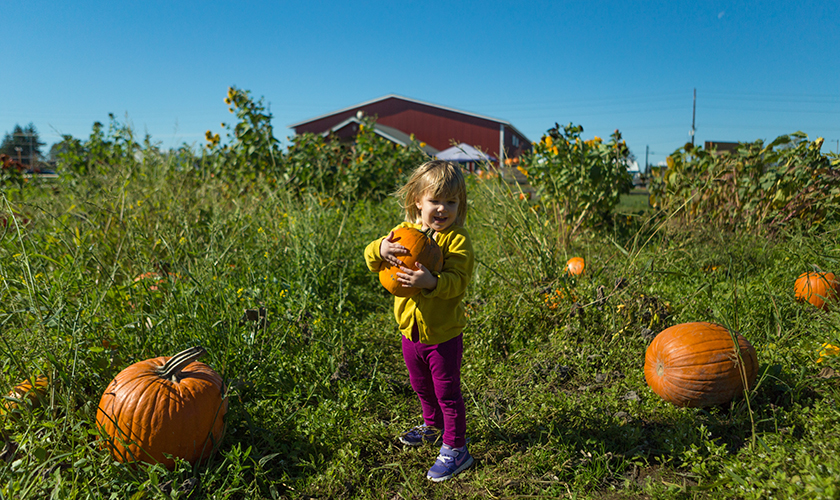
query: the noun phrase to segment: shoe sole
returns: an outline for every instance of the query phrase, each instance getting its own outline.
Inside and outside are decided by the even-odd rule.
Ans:
[[[427,475],[427,479],[428,479],[434,482],[441,482],[449,479],[453,477],[466,469],[474,463],[474,459],[471,455],[464,463],[449,475],[436,478],[431,477]]]
[[[442,437],[442,432],[437,432],[432,439],[424,439],[420,441],[416,442],[410,441],[405,439],[404,435],[399,435],[398,440],[403,444],[409,446],[420,446],[426,444],[430,444],[428,443],[434,444],[438,443]]]
[[[399,440],[402,444],[410,446],[419,446],[427,442],[428,441],[412,442],[407,440],[403,437],[401,436],[400,435]]]

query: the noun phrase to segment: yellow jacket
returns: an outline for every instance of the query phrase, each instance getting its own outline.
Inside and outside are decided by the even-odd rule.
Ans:
[[[461,333],[466,323],[465,309],[462,300],[473,273],[474,263],[474,254],[469,235],[465,228],[453,224],[450,228],[435,235],[435,240],[441,248],[444,262],[441,272],[437,275],[438,283],[434,290],[423,289],[412,297],[395,297],[394,312],[401,333],[407,338],[411,338],[412,328],[416,323],[420,342],[431,345],[442,343],[455,337]],[[364,255],[369,271],[378,272],[383,261],[379,251],[383,237],[372,242],[365,248]],[[405,227],[421,228],[421,224],[403,222],[393,230]]]

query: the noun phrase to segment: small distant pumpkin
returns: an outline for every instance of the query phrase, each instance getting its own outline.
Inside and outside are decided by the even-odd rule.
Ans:
[[[434,238],[434,230],[430,228],[424,232],[414,228],[404,227],[394,231],[393,241],[399,243],[409,251],[411,255],[397,255],[398,259],[403,262],[404,268],[415,269],[415,263],[419,262],[433,273],[437,274],[441,271],[443,264],[443,257],[442,252]],[[403,287],[396,276],[400,269],[383,261],[379,273],[379,278],[382,285],[392,294],[399,297],[409,297],[418,293],[421,289],[414,287]]]
[[[581,275],[584,273],[585,265],[585,260],[581,257],[573,257],[567,261],[566,265],[566,269],[568,273],[574,276]]]
[[[796,280],[794,285],[795,299],[801,302],[807,302],[820,309],[827,309],[829,302],[837,302],[840,291],[840,282],[838,282],[834,273],[828,272],[804,272]]]
[[[30,408],[37,408],[40,404],[41,399],[45,396],[49,383],[49,378],[43,375],[33,378],[28,379],[21,382],[14,387],[6,396],[0,405],[0,415],[12,412],[20,408],[19,401],[29,405]]]
[[[648,347],[645,357],[644,373],[646,381],[653,391],[665,400],[679,407],[707,407],[725,404],[754,386],[758,370],[757,356],[754,347],[740,334],[736,335],[740,357],[736,353],[733,337],[727,329],[720,325],[704,322],[693,322],[673,326],[660,332]]]
[[[151,291],[157,291],[160,285],[166,284],[167,280],[174,282],[182,277],[176,273],[169,272],[165,274],[163,274],[156,272],[147,272],[139,275],[134,278],[133,282],[138,285],[142,284],[149,287],[147,288]]]
[[[224,433],[224,418],[228,408],[222,377],[207,365],[196,360],[207,352],[198,345],[170,357],[158,357],[134,363],[119,373],[104,391],[97,408],[96,421],[107,440],[103,443],[115,460],[126,463],[161,463],[171,470],[176,462],[166,455],[180,458],[192,463],[210,456],[222,440]]]

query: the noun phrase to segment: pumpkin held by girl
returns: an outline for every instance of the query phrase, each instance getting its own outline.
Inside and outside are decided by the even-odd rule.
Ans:
[[[435,274],[439,273],[443,265],[443,256],[440,248],[434,239],[434,231],[431,229],[424,231],[408,227],[404,227],[394,231],[394,237],[393,241],[402,245],[409,251],[411,255],[401,255],[397,256],[404,266],[410,269],[415,269],[415,263],[419,262]],[[392,294],[399,297],[409,297],[417,294],[420,290],[414,287],[403,287],[397,277],[398,268],[383,261],[379,273],[379,279],[382,285]]]

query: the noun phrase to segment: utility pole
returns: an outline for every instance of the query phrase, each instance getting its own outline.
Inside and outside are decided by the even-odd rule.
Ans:
[[[16,137],[28,138],[28,164],[30,168],[34,168],[35,160],[34,144],[33,143],[35,135],[32,131],[28,132],[23,132],[13,135]],[[16,147],[15,150],[18,152],[19,160],[22,164],[21,153],[24,149],[21,147],[20,149]]]
[[[649,154],[649,145],[646,145],[646,151],[645,170],[645,175],[647,175],[649,171],[649,160],[648,162]]]
[[[694,88],[693,108],[692,115],[692,124],[690,133],[692,146],[696,145],[695,144],[695,126],[696,104],[696,88]]]

